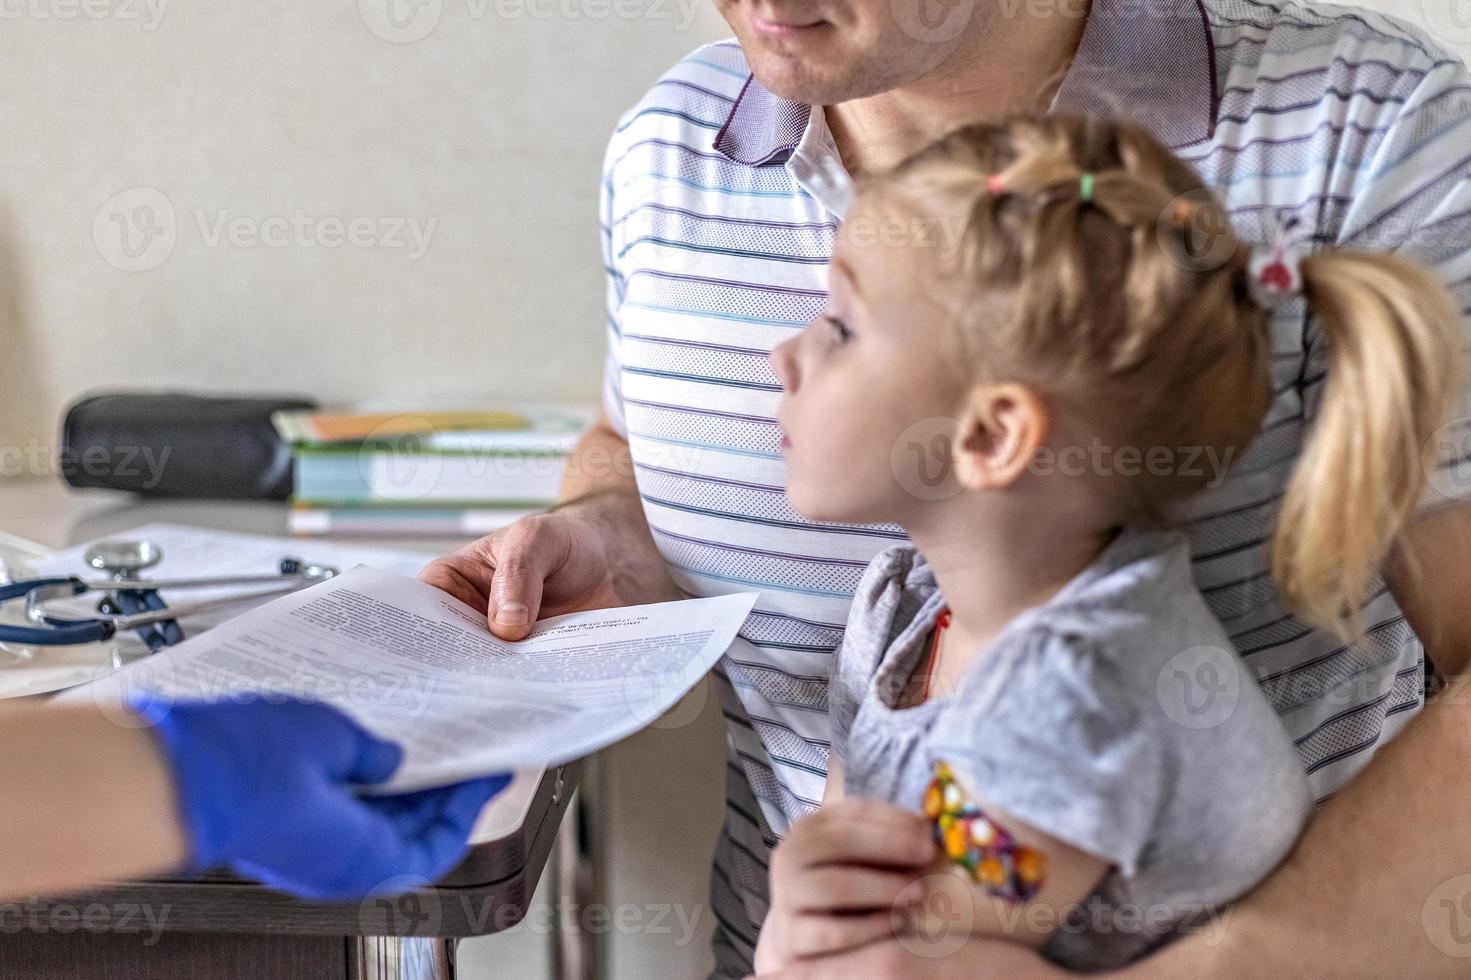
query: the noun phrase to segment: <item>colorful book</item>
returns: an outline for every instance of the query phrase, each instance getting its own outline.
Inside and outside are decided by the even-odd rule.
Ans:
[[[531,421],[519,414],[505,411],[405,412],[336,412],[280,411],[272,414],[272,423],[281,437],[291,444],[362,441],[455,430],[514,431],[530,429]]]
[[[544,507],[556,501],[567,456],[565,452],[435,451],[400,451],[390,446],[325,444],[295,447],[294,501],[322,505],[353,503],[439,504],[445,506]]]
[[[288,527],[291,534],[299,536],[353,536],[376,537],[405,536],[436,537],[477,537],[494,531],[536,511],[528,509],[484,508],[394,507],[363,506],[351,507],[324,507],[297,503],[288,511]]]
[[[350,412],[283,411],[274,413],[271,421],[282,439],[294,445],[369,443],[401,443],[409,439],[428,448],[534,450],[569,450],[592,423],[595,412],[583,406],[548,403],[524,403],[500,409],[473,409],[450,411],[413,410]]]
[[[336,413],[278,412],[272,419],[279,432],[294,443],[294,502],[322,507],[374,504],[467,509],[541,509],[556,501],[566,459],[596,416],[589,407],[550,403],[517,403],[502,408],[447,411],[386,410]]]

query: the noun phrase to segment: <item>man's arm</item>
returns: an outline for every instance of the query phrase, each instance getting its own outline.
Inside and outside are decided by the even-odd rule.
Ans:
[[[570,455],[562,479],[559,496],[562,506],[577,499],[602,494],[623,494],[630,497],[637,497],[637,489],[628,441],[614,426],[605,409],[601,409],[595,425],[584,435]]]
[[[1451,678],[1466,673],[1471,664],[1471,615],[1467,608],[1471,601],[1471,504],[1461,503],[1434,510],[1416,518],[1404,532],[1384,571],[1384,578],[1412,628],[1423,643],[1428,656],[1444,677]]]

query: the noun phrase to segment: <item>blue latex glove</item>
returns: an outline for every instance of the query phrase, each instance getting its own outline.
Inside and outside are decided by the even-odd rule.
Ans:
[[[384,783],[398,767],[404,754],[397,744],[375,738],[338,710],[316,702],[170,702],[144,693],[131,696],[129,704],[152,724],[172,768],[194,871],[223,865],[272,887],[312,899],[345,900],[369,895],[390,879],[411,875],[435,882],[465,855],[469,833],[482,807],[511,781],[508,774],[399,796],[358,797],[352,784]]]

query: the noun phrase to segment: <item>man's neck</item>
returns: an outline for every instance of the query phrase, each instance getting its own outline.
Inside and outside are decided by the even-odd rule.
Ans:
[[[851,174],[886,169],[945,133],[970,123],[999,118],[1018,112],[1043,112],[1050,108],[1081,41],[1087,18],[1060,10],[1051,17],[1005,16],[999,3],[993,5],[990,23],[978,25],[970,40],[934,71],[912,82],[876,95],[827,106],[823,110],[845,166]]]

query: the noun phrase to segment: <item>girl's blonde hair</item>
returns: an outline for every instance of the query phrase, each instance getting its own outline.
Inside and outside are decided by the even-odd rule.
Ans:
[[[1001,304],[974,302],[961,334],[978,372],[1025,381],[1123,446],[1188,448],[1226,460],[1237,459],[1260,431],[1273,398],[1271,314],[1252,298],[1246,250],[1199,177],[1137,125],[1083,118],[1045,117],[972,125],[946,136],[885,173],[859,180],[858,202],[911,218],[960,224],[954,250],[939,263],[941,275]],[[1303,260],[1304,294],[1328,341],[1327,382],[1310,436],[1282,501],[1272,547],[1272,572],[1289,606],[1305,619],[1351,640],[1361,635],[1361,602],[1424,489],[1428,446],[1448,412],[1459,378],[1458,311],[1438,278],[1417,264],[1389,254],[1328,249]],[[1210,474],[1182,468],[1123,481],[1121,501],[1130,520],[1159,520],[1207,485]]]

